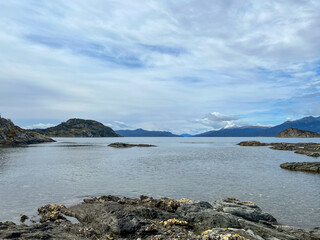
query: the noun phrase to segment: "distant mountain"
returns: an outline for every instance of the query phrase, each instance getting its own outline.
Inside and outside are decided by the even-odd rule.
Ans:
[[[20,128],[12,123],[11,120],[3,118],[0,117],[0,146],[14,146],[19,145],[32,144],[50,142],[54,142],[54,140],[46,136],[30,131],[30,132]]]
[[[132,130],[116,130],[116,133],[122,136],[127,137],[179,137],[179,135],[172,134],[171,132],[165,131],[150,131],[139,128],[140,129]]]
[[[279,133],[276,137],[291,138],[319,138],[320,136],[320,134],[311,131],[296,129],[298,128],[289,128]]]
[[[275,136],[280,133],[280,132],[289,128],[296,128],[301,130],[305,130],[312,131],[318,133],[320,133],[320,117],[314,117],[311,116],[292,121],[287,121],[282,124],[275,126],[269,129],[268,132],[273,136]]]
[[[27,130],[30,131],[36,132],[52,137],[121,137],[109,127],[106,126],[99,122],[93,120],[89,120],[79,119],[74,118],[60,124],[56,126],[45,129],[37,129]]]
[[[240,127],[230,128],[207,132],[199,134],[193,136],[200,137],[259,137],[257,136],[266,137],[273,137],[277,136],[280,132],[289,128],[296,128],[302,130],[306,130],[315,132],[320,133],[320,117],[313,117],[311,116],[300,119],[292,121],[287,121],[279,125],[272,127],[264,127],[252,126]]]
[[[268,127],[252,126],[248,126],[244,127],[239,127],[229,128],[218,130],[209,131],[207,132],[196,135],[193,136],[197,137],[248,137],[261,136],[265,134],[265,130],[269,129]]]

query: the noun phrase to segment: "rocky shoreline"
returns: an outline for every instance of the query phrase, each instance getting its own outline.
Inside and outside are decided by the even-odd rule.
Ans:
[[[282,150],[293,151],[298,154],[301,154],[306,155],[312,157],[319,157],[320,155],[320,144],[318,143],[264,143],[257,141],[244,141],[239,143],[238,144],[238,145],[243,146],[270,146],[271,149],[278,150]]]
[[[12,222],[6,222],[0,223],[0,239],[139,239],[162,240],[169,239],[212,240],[216,239],[239,240],[247,239],[251,240],[276,239],[285,240],[289,239],[294,240],[302,239],[307,240],[313,240],[320,239],[320,229],[300,229],[279,224],[273,216],[264,212],[251,201],[243,202],[233,198],[219,200],[213,203],[183,199],[178,200],[167,198],[156,199],[146,196],[142,196],[138,199],[124,198],[109,195],[96,198],[84,199],[83,203],[68,208],[63,205],[50,204],[37,209],[41,218],[38,223],[30,225],[23,224],[17,225]],[[77,219],[77,224],[69,221],[70,217]],[[23,221],[27,218],[23,214]]]

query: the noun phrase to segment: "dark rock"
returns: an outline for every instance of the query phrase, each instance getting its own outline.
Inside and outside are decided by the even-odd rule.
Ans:
[[[15,146],[31,144],[50,142],[54,142],[54,140],[38,133],[32,132],[27,131],[13,124],[10,120],[3,118],[0,117],[0,146]]]
[[[280,165],[281,168],[290,170],[295,171],[300,171],[316,173],[320,173],[320,162],[288,162]]]
[[[134,144],[124,143],[119,142],[115,143],[112,143],[108,145],[108,146],[116,148],[123,148],[138,147],[156,147],[155,145],[145,144]]]
[[[319,134],[315,132],[305,130],[301,130],[296,128],[289,128],[279,133],[276,137],[291,138],[316,138],[320,137],[320,134]]]

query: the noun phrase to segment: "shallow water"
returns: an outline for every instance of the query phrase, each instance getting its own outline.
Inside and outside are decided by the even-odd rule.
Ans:
[[[110,194],[121,196],[137,197],[142,194],[157,197],[164,197],[199,199],[211,202],[225,197],[234,197],[244,201],[248,200],[253,201],[265,211],[275,216],[280,223],[303,227],[320,227],[320,174],[313,174],[284,170],[279,167],[281,163],[291,161],[316,161],[316,159],[288,151],[271,150],[267,147],[240,147],[235,144],[244,140],[257,140],[265,142],[320,142],[320,139],[289,139],[267,138],[56,138],[57,142],[16,148],[0,148],[0,221],[10,220],[17,222],[21,213],[31,216],[36,214],[37,208],[48,203],[64,204],[68,206],[81,202],[82,198]],[[157,148],[139,148],[117,149],[106,146],[110,143],[118,141],[132,143],[143,143],[156,144]]]

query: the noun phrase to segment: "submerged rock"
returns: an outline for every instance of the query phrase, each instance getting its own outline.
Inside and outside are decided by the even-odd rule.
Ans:
[[[316,173],[320,173],[320,162],[288,162],[280,165],[281,168],[290,170],[295,171],[300,171]]]
[[[320,229],[311,230],[295,228],[278,224],[274,217],[262,211],[258,206],[251,202],[242,202],[233,198],[217,201],[212,204],[207,202],[184,199],[178,200],[167,198],[156,199],[146,196],[141,196],[140,199],[122,198],[109,195],[91,199],[85,199],[83,203],[67,208],[65,206],[52,204],[39,208],[39,213],[41,217],[41,223],[30,225],[17,225],[11,222],[0,223],[0,239],[118,239],[146,239],[151,240],[180,239],[199,240],[218,239],[241,240],[245,239],[254,240],[268,239],[293,240],[301,239],[308,240],[320,239]],[[80,223],[72,224],[65,216],[76,218]]]
[[[108,146],[116,148],[123,148],[138,147],[156,147],[156,145],[144,144],[132,144],[126,143],[119,142],[115,143],[112,143],[108,145]]]

